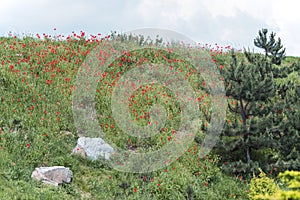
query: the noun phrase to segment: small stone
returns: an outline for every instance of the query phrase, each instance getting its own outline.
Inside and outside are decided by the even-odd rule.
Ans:
[[[112,147],[108,144],[102,139],[100,138],[95,138],[81,137],[79,138],[78,138],[76,147],[73,149],[72,154],[77,154],[82,155],[91,159],[91,160],[95,160],[101,157],[106,158],[104,159],[109,160],[111,154],[114,152]]]
[[[70,169],[63,166],[53,166],[51,167],[43,167],[35,168],[31,176],[32,178],[43,182],[44,183],[56,186],[63,183],[70,183],[72,182],[73,174],[71,170]]]

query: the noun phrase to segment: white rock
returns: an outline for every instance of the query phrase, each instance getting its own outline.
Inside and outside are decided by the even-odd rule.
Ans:
[[[72,171],[68,168],[61,166],[53,166],[51,167],[45,167],[35,168],[31,176],[33,179],[40,180],[44,183],[49,184],[56,186],[57,186],[62,183],[68,183],[72,182],[73,175]]]
[[[112,147],[108,144],[102,139],[100,138],[95,138],[81,137],[79,138],[78,138],[76,147],[73,149],[72,154],[79,154],[87,157],[91,159],[91,160],[95,160],[100,157],[102,157],[108,160],[109,159],[111,154],[114,152]]]

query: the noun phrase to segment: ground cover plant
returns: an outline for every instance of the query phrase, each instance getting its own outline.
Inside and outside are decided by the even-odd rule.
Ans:
[[[86,36],[85,32],[81,31],[65,38],[60,35],[29,35],[22,37],[12,35],[0,38],[0,89],[1,93],[0,134],[0,199],[248,199],[252,173],[258,173],[258,167],[262,167],[271,176],[288,169],[299,170],[299,122],[299,97],[299,78],[299,58],[288,58],[279,63],[278,59],[273,58],[276,62],[272,73],[281,75],[274,78],[275,96],[271,96],[271,103],[263,103],[268,109],[268,119],[260,113],[248,123],[253,123],[260,120],[265,124],[266,119],[272,120],[271,125],[260,131],[261,138],[265,138],[264,131],[272,131],[274,145],[260,151],[252,146],[251,160],[260,162],[255,163],[252,168],[243,163],[248,160],[240,157],[248,154],[243,148],[238,149],[243,155],[230,150],[234,141],[241,136],[238,123],[242,122],[241,116],[228,111],[224,135],[212,153],[204,157],[199,156],[200,145],[209,126],[211,99],[205,81],[189,63],[185,62],[183,57],[174,56],[171,49],[166,51],[148,50],[128,52],[114,61],[106,71],[100,75],[95,97],[98,122],[106,134],[109,141],[126,150],[141,152],[158,149],[171,141],[180,121],[180,106],[171,90],[156,84],[144,85],[136,89],[130,100],[130,115],[133,121],[142,126],[150,124],[149,107],[156,103],[163,105],[167,112],[168,120],[158,135],[145,140],[126,135],[111,116],[111,95],[116,83],[131,66],[144,63],[165,61],[170,63],[169,67],[177,73],[183,75],[195,91],[199,104],[201,124],[193,142],[178,160],[158,171],[140,174],[115,171],[107,160],[92,161],[70,154],[76,143],[78,133],[74,124],[72,108],[72,95],[75,90],[74,83],[80,66],[88,54],[104,40],[111,40],[119,36],[114,33],[106,37],[99,35]],[[64,184],[54,188],[32,180],[30,176],[35,167],[61,165],[71,168],[75,178],[71,184]],[[233,66],[229,64],[234,57],[245,58],[243,52],[231,53],[231,47],[210,47],[205,44],[202,48],[211,56],[221,74],[225,74]],[[138,44],[143,45],[147,40],[141,36],[136,38]],[[236,105],[234,99],[228,95],[229,104]],[[282,69],[288,69],[277,74],[274,69]],[[157,38],[155,45],[162,45],[162,41]],[[257,63],[249,61],[252,66],[257,66]],[[277,105],[278,112],[272,112]],[[250,145],[248,141],[237,140]],[[75,136],[65,134],[70,131]],[[271,61],[266,61],[269,67]],[[223,148],[225,143],[229,148]],[[122,36],[124,40],[130,39]]]

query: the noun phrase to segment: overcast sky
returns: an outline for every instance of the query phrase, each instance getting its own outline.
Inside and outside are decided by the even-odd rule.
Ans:
[[[69,35],[74,31],[78,32],[82,30],[89,34],[101,33],[103,35],[109,34],[112,30],[121,33],[141,28],[154,28],[167,29],[181,33],[189,37],[196,42],[213,44],[217,43],[224,46],[229,45],[238,48],[247,47],[254,48],[253,41],[261,28],[267,28],[271,31],[276,32],[281,39],[283,44],[286,48],[287,55],[300,56],[300,1],[296,0],[0,0],[0,35],[8,35],[9,31],[20,34],[24,33],[29,34],[33,34],[40,33]],[[52,28],[57,28],[56,33]]]

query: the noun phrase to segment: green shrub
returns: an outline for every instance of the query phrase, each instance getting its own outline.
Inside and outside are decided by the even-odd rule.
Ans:
[[[295,200],[300,199],[300,172],[298,171],[286,171],[284,172],[279,174],[278,176],[285,185],[286,183],[286,188],[288,188],[284,190],[280,190],[270,197],[270,199],[289,200]]]
[[[287,184],[287,188],[290,189],[295,190],[299,190],[300,188],[300,172],[298,171],[286,171],[284,172],[279,174],[278,177],[281,178],[282,182],[285,182],[283,183]]]
[[[285,184],[285,185],[284,189],[280,189],[274,182],[274,180],[267,177],[265,173],[261,170],[260,178],[258,177],[254,177],[251,181],[250,187],[250,191],[249,195],[250,199],[264,199],[285,200],[295,200],[300,199],[300,172],[298,171],[286,171],[278,175],[278,178],[280,178],[281,182]]]
[[[275,194],[278,190],[279,192],[279,187],[274,183],[274,179],[272,179],[266,176],[266,175],[260,168],[259,170],[260,172],[259,177],[254,176],[250,183],[250,191],[248,195],[250,199],[268,199],[267,196]]]

